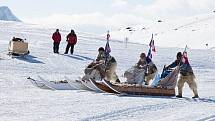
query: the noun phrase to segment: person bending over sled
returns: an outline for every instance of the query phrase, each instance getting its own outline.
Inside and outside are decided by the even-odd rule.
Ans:
[[[140,58],[137,64],[134,66],[125,71],[124,76],[126,79],[127,77],[126,83],[131,84],[137,84],[142,85],[142,84],[145,80],[145,75],[147,68],[147,64],[145,58],[145,53],[141,53],[140,56]]]
[[[103,47],[100,47],[98,50],[99,53],[96,59],[96,61],[94,61],[88,65],[88,66],[85,70],[85,76],[81,79],[84,80],[93,79],[97,81],[99,81],[104,78],[105,79],[114,83],[118,83],[120,82],[118,78],[118,75],[117,77],[115,70],[116,72],[117,63],[115,59],[115,58],[110,55],[108,55],[107,59],[105,56],[105,51]]]
[[[149,85],[149,83],[155,76],[157,72],[157,67],[156,66],[149,57],[146,57],[145,53],[143,53],[142,58],[138,61],[137,65],[139,66],[143,66],[146,65],[147,66],[145,76],[145,85]]]
[[[157,72],[157,68],[153,62],[151,60],[149,61],[146,56],[145,53],[141,53],[140,55],[140,59],[139,60],[135,66],[127,70],[124,74],[124,76],[127,78],[127,82],[131,84],[138,84],[142,85],[142,84],[145,80],[145,85],[148,85],[150,81],[151,80],[153,79]]]
[[[183,60],[183,56],[181,52],[178,52],[176,57],[178,58],[173,62],[173,63],[166,67],[166,69],[173,68],[179,65],[180,65],[180,70],[179,68],[180,74],[180,76],[179,77],[177,87],[178,85],[178,95],[175,97],[182,98],[182,89],[184,85],[185,82],[187,82],[191,90],[193,91],[194,95],[192,98],[198,98],[197,85],[195,81],[195,76],[193,72],[192,68],[188,61],[187,57],[184,57],[185,61],[184,63]],[[183,53],[186,54],[186,52]]]

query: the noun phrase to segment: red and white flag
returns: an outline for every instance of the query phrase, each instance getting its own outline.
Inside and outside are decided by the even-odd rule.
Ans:
[[[110,38],[109,30],[108,32],[107,34],[107,38],[106,38],[108,42]]]
[[[152,37],[149,45],[152,51],[155,52],[156,52],[154,41],[153,37],[153,33],[152,36]]]
[[[152,61],[152,51],[155,52],[156,52],[155,46],[154,43],[153,35],[152,33],[152,37],[149,45],[150,47],[146,58],[148,59],[146,59],[148,63]]]
[[[107,42],[105,48],[105,53],[107,57],[111,51],[110,44],[109,46],[109,41],[110,35],[108,30],[107,36],[106,40],[107,38]]]
[[[187,53],[187,44],[183,53],[183,55],[182,58],[183,56],[182,62],[186,64],[189,64]]]

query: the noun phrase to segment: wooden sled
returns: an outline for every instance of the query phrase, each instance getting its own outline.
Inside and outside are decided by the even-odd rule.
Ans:
[[[117,83],[113,84],[109,81],[102,79],[103,83],[115,92],[123,94],[139,95],[143,95],[160,96],[175,96],[175,85],[177,80],[177,76],[179,71],[179,67],[177,67],[167,76],[159,81],[160,82],[162,82],[161,84],[159,83],[157,87],[141,85],[137,84],[129,84]],[[170,81],[172,84],[165,87],[165,84],[169,84]]]
[[[159,87],[153,87],[141,85],[141,86],[137,84],[113,84],[106,80],[103,80],[107,86],[111,88],[113,90],[118,92],[119,93],[125,94],[138,95],[143,95],[160,96],[175,96],[175,89],[171,89]]]

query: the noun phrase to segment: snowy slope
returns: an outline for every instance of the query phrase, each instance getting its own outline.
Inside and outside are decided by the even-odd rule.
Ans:
[[[17,121],[33,121],[37,120],[48,121],[66,121],[81,120],[85,121],[90,120],[122,120],[140,120],[153,121],[158,120],[162,121],[173,120],[186,121],[213,119],[215,118],[215,92],[214,94],[215,79],[214,75],[215,71],[215,54],[213,50],[199,50],[189,49],[188,51],[191,65],[193,66],[197,79],[199,94],[201,98],[197,100],[192,100],[192,94],[187,85],[185,85],[184,92],[184,98],[180,99],[164,97],[138,96],[119,96],[110,94],[98,93],[80,90],[72,91],[52,91],[42,90],[35,87],[25,78],[29,76],[35,77],[39,75],[49,80],[53,80],[62,79],[66,76],[72,79],[76,79],[83,74],[83,70],[87,64],[91,62],[97,55],[97,48],[105,45],[106,42],[102,40],[93,39],[93,35],[80,32],[77,33],[79,40],[77,46],[75,46],[75,55],[57,55],[52,53],[52,43],[51,36],[55,29],[41,27],[37,25],[33,25],[16,22],[2,22],[0,24],[0,59],[0,90],[0,119],[6,121],[16,120]],[[147,52],[149,46],[138,44],[128,44],[128,48],[125,48],[125,43],[113,41],[110,42],[112,50],[111,54],[116,58],[118,63],[117,73],[120,77],[125,70],[137,62],[140,52]],[[14,36],[26,38],[29,43],[30,55],[24,59],[20,58],[14,59],[8,58],[6,54],[9,40]],[[153,57],[155,63],[161,71],[164,64],[170,64],[175,58],[175,54],[184,49],[178,48],[164,48],[158,47],[157,52]],[[60,48],[60,53],[63,53],[67,42],[63,39]],[[64,39],[68,32],[67,30],[61,30],[62,36]],[[150,38],[145,39],[148,44]],[[174,39],[178,42],[178,37]],[[174,34],[169,36],[173,38]]]
[[[0,20],[9,21],[16,21],[20,22],[20,21],[11,11],[7,6],[0,6]]]
[[[202,15],[194,16],[188,18],[177,20],[162,20],[162,22],[152,21],[151,22],[145,21],[143,25],[132,26],[133,32],[129,32],[126,28],[127,27],[122,28],[120,31],[116,31],[112,32],[112,36],[118,39],[125,40],[123,39],[127,36],[128,37],[130,42],[136,42],[146,44],[148,44],[148,40],[151,38],[151,34],[154,33],[155,35],[156,44],[157,46],[166,47],[179,47],[183,48],[187,44],[190,48],[197,49],[211,49],[215,47],[214,35],[215,27],[215,13],[209,13],[211,14],[206,14]],[[208,46],[205,45],[208,44]]]

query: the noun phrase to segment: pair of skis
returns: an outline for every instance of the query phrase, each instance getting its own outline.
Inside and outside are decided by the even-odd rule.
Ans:
[[[51,82],[39,76],[38,77],[37,79],[34,79],[30,77],[27,78],[33,85],[37,87],[42,89],[55,90],[85,90],[106,93],[119,93],[118,91],[114,90],[108,81],[104,80],[98,82],[92,79],[86,80],[82,80],[81,78],[78,80],[71,80],[68,78],[66,78],[66,81],[69,83],[56,83],[51,81]]]

